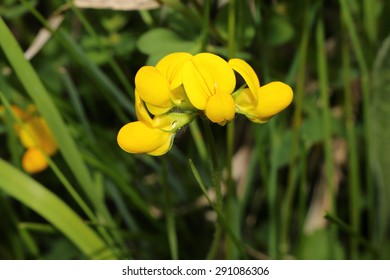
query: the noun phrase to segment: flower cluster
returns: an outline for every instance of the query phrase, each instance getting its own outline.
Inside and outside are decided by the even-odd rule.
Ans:
[[[35,105],[30,105],[24,110],[16,106],[12,106],[12,110],[15,115],[19,117],[23,124],[15,123],[14,128],[22,144],[26,149],[22,157],[22,166],[25,171],[32,174],[40,172],[47,168],[48,166],[47,156],[51,156],[55,154],[58,148],[57,145],[45,120],[37,114]],[[0,107],[0,111],[4,111],[4,107]]]
[[[285,109],[291,103],[293,96],[293,91],[288,85],[281,82],[274,82],[261,86],[258,77],[250,65],[243,60],[235,58],[227,61],[216,55],[209,53],[201,53],[194,56],[188,53],[180,52],[168,55],[163,58],[154,66],[145,66],[139,69],[135,78],[135,104],[138,121],[128,123],[120,129],[117,138],[119,146],[124,150],[130,153],[145,153],[156,156],[161,155],[170,150],[176,133],[184,126],[191,122],[197,115],[203,114],[212,122],[224,125],[233,119],[236,113],[243,114],[250,120],[257,123],[263,123],[267,121],[274,115]],[[234,70],[246,81],[247,88],[236,90],[236,80]]]

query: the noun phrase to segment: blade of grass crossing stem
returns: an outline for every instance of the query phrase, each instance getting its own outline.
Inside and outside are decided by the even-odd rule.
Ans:
[[[48,221],[74,243],[88,258],[95,259],[114,259],[115,257],[111,251],[97,234],[85,224],[81,218],[67,205],[58,197],[46,188],[5,161],[0,158],[0,188],[6,193],[22,203],[36,212]]]
[[[226,231],[227,234],[229,234],[232,240],[242,256],[246,259],[246,253],[245,255],[243,245],[241,242],[234,233],[226,219],[224,215],[224,214],[210,198],[208,195],[207,190],[199,173],[192,160],[190,158],[189,161],[190,167],[197,182],[210,205],[217,214],[219,219],[220,219],[222,225]],[[216,243],[213,243],[208,256],[208,259],[212,259],[215,255],[218,248],[218,246],[214,246],[215,244]],[[216,250],[213,253],[212,250]],[[218,222],[217,227],[219,224]]]
[[[1,18],[0,19],[0,46],[13,68],[16,74],[26,91],[32,99],[37,107],[40,113],[46,120],[56,140],[60,150],[66,162],[83,189],[85,193],[92,203],[97,203],[92,180],[89,172],[74,141],[70,135],[68,130],[59,112],[32,66],[24,57],[23,53],[15,39]]]

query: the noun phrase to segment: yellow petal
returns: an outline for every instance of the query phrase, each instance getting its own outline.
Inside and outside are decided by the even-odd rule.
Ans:
[[[292,102],[293,94],[291,87],[284,83],[280,82],[272,82],[261,87],[258,91],[258,103],[256,107],[256,116],[261,120],[265,121],[274,115],[282,111]]]
[[[35,173],[40,172],[47,168],[48,167],[48,163],[45,156],[39,149],[35,147],[30,147],[24,154],[22,158],[22,166],[25,171],[32,174]]]
[[[212,79],[208,76],[204,77],[199,71],[192,61],[187,63],[186,63],[183,69],[183,85],[189,100],[194,107],[201,110],[205,109],[207,102],[211,94],[208,88],[207,83],[212,84]]]
[[[256,104],[257,100],[257,96],[256,92],[257,90],[260,86],[259,80],[255,72],[251,66],[246,62],[244,60],[238,59],[230,59],[228,63],[229,63],[230,66],[242,76],[249,88],[252,93],[250,97]]]
[[[156,151],[161,152],[161,147],[166,147],[166,141],[172,141],[172,133],[165,132],[157,128],[153,128],[142,122],[136,121],[127,124],[121,128],[117,136],[117,141],[120,147],[127,152],[132,153],[152,153]],[[164,151],[167,152],[168,150]]]
[[[170,110],[172,109],[172,105],[168,106],[170,107],[165,107],[155,106],[151,104],[146,103],[145,105],[147,106],[149,112],[154,115],[161,115],[166,113]]]
[[[176,52],[178,53],[173,53],[166,56],[157,63],[156,67],[168,82],[170,85],[170,90],[174,89],[178,87],[182,84],[182,69],[185,62],[191,59],[192,55],[188,53],[184,52]]]
[[[166,153],[171,149],[173,144],[174,134],[170,134],[168,139],[158,148],[150,152],[148,152],[149,155],[156,156],[160,156]]]
[[[145,66],[140,68],[136,75],[135,80],[135,85],[141,99],[146,103],[161,107],[167,107],[171,106],[170,97],[170,90],[168,82],[163,76],[155,67],[149,66]]]
[[[221,94],[219,93],[214,95],[209,99],[205,109],[205,114],[210,121],[224,125],[228,121],[233,120],[235,113],[235,104],[233,98],[230,94]]]
[[[254,103],[252,96],[253,96],[251,91],[249,88],[245,88],[237,95],[234,98],[237,110],[237,112],[244,114],[253,114],[255,108],[258,102]]]
[[[212,96],[217,93],[231,94],[233,92],[235,85],[235,77],[232,69],[227,62],[220,57],[216,55],[208,53],[201,53],[194,56],[190,61],[186,63],[183,69],[183,84],[188,97],[190,101],[197,109],[204,110],[206,106],[208,99]]]
[[[150,124],[152,123],[152,120],[146,108],[144,103],[141,99],[137,90],[135,90],[135,101],[136,113],[138,120]]]
[[[57,150],[57,145],[55,140],[51,133],[51,132],[46,122],[43,118],[35,116],[28,120],[23,127],[17,126],[15,127],[18,135],[21,141],[23,146],[27,148],[34,147],[40,147],[44,152],[50,156],[54,154]]]

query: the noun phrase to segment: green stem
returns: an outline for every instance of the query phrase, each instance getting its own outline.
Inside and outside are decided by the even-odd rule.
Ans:
[[[329,206],[330,212],[336,215],[337,211],[335,202],[336,196],[336,188],[334,180],[335,177],[333,163],[332,146],[331,123],[331,119],[329,99],[329,83],[325,43],[324,25],[322,17],[320,17],[317,24],[316,29],[317,57],[317,68],[320,86],[320,97],[322,109],[322,122],[324,135],[325,165],[327,192],[330,198],[329,201]],[[337,240],[337,227],[330,227],[329,232],[331,240]],[[333,258],[334,252],[333,247],[330,248],[330,257]]]
[[[236,49],[236,42],[235,44],[236,36],[236,5],[235,0],[230,0],[229,2],[229,6],[228,25],[228,57],[232,59],[235,55]]]
[[[167,180],[167,165],[163,158],[162,169],[162,184],[164,188],[165,204],[166,223],[169,245],[172,259],[174,260],[178,260],[178,247],[176,230],[175,221],[175,216],[173,211],[172,202],[170,187]]]
[[[201,37],[201,50],[206,52],[208,43],[209,38],[209,34],[210,16],[210,7],[211,5],[210,0],[206,0],[205,2],[204,0],[204,6],[203,23]]]
[[[278,234],[277,211],[277,173],[278,169],[277,167],[278,145],[279,147],[278,139],[276,135],[275,126],[273,121],[269,121],[270,137],[270,143],[271,147],[270,156],[270,174],[268,175],[267,190],[267,197],[269,217],[269,221],[268,242],[269,248],[268,252],[270,259],[276,259],[279,257],[278,250]]]
[[[235,236],[237,236],[240,240],[240,226],[239,203],[238,201],[235,183],[232,177],[232,161],[234,153],[234,146],[235,124],[232,120],[227,126],[227,156],[226,160],[227,164],[226,168],[227,170],[227,177],[226,182],[228,190],[227,193],[227,203],[225,211]],[[237,6],[235,0],[229,0],[228,23],[228,58],[234,58],[236,51],[236,26],[237,22],[236,13]],[[230,236],[226,236],[226,259],[237,259],[239,253],[233,241]]]
[[[331,196],[330,204],[330,208],[332,212],[336,213],[334,207],[335,192],[334,177],[334,173],[332,151],[331,119],[329,99],[329,84],[327,62],[324,37],[324,26],[322,18],[320,18],[317,24],[316,32],[317,50],[317,69],[319,78],[321,99],[322,113],[323,127],[325,147],[325,158],[326,180],[329,192]]]
[[[359,163],[357,151],[356,134],[357,136],[354,120],[353,110],[352,106],[353,102],[352,97],[352,92],[350,83],[351,79],[350,58],[350,52],[347,40],[343,35],[342,46],[342,66],[344,99],[345,119],[346,133],[348,152],[348,175],[349,195],[350,199],[349,208],[350,223],[353,230],[357,232],[360,226],[359,216],[360,210],[360,194],[359,173]],[[357,246],[358,246],[356,238],[351,237],[350,242],[350,254],[352,259],[357,259]]]
[[[378,5],[380,5],[377,0],[363,0],[363,10],[362,8],[364,18],[363,19],[365,30],[371,47],[373,47],[375,44],[377,40],[377,32],[378,28],[377,25],[376,16]]]
[[[208,193],[204,183],[203,182],[199,173],[191,159],[190,158],[189,163],[194,176],[198,183],[202,191],[210,205],[217,214],[221,227],[225,229],[225,230],[229,235],[242,256],[245,258],[247,257],[244,251],[244,247],[232,230],[224,214],[210,198],[208,195]],[[215,257],[216,252],[218,248],[219,242],[215,242],[215,238],[214,240],[208,255],[208,259],[214,259]]]
[[[199,154],[201,158],[203,163],[207,163],[207,149],[197,121],[195,120],[189,124],[190,130],[192,137],[193,138]]]
[[[369,70],[364,55],[363,48],[360,42],[357,34],[356,25],[354,24],[349,6],[346,0],[339,0],[342,13],[342,17],[348,32],[361,74],[360,81],[362,92],[363,106],[363,128],[365,144],[364,148],[366,160],[367,163],[369,163],[372,148],[371,133],[370,127],[371,125],[370,102],[370,91]],[[371,166],[367,165],[365,169],[365,183],[368,199],[369,200],[368,205],[375,206],[374,197],[375,199],[373,179],[371,170]],[[357,217],[354,226],[359,227],[359,220]]]
[[[64,85],[68,92],[70,97],[70,99],[75,110],[87,136],[91,141],[95,141],[96,140],[92,131],[91,127],[89,123],[83,106],[80,97],[80,95],[76,88],[75,84],[74,84],[72,79],[67,70],[68,69],[62,68],[60,71],[62,80],[63,80]]]
[[[216,203],[215,208],[218,209],[218,212],[222,213],[223,203],[222,199],[221,180],[221,173],[218,162],[217,152],[209,121],[204,119],[203,122],[205,130],[206,137],[206,141],[208,144],[209,154],[211,158],[211,173],[213,184],[216,194]],[[218,220],[216,224],[216,227],[214,235],[213,240],[207,259],[214,259],[216,255],[222,236],[222,224],[220,215],[218,215]]]
[[[306,70],[307,66],[306,64],[308,47],[310,26],[309,21],[309,5],[307,0],[304,3],[303,13],[302,15],[303,19],[302,26],[302,36],[300,44],[300,60],[296,87],[294,100],[295,104],[295,108],[293,116],[293,137],[291,147],[291,152],[287,185],[287,188],[282,207],[281,238],[280,249],[282,254],[286,254],[290,251],[290,246],[288,238],[288,235],[292,210],[292,204],[295,193],[296,177],[297,171],[295,167],[297,166],[297,158],[299,150],[300,132],[300,128],[302,120],[303,97],[305,92]],[[315,14],[315,10],[313,10],[313,14]]]

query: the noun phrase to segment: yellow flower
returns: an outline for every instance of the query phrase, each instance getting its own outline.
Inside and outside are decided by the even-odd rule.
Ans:
[[[195,114],[177,113],[164,114],[156,116],[152,119],[146,109],[144,104],[139,95],[137,90],[135,94],[136,99],[135,102],[138,121],[128,123],[121,128],[117,136],[117,141],[120,147],[127,152],[136,154],[145,153],[155,156],[163,155],[171,149],[174,137],[176,133],[179,129],[193,120]]]
[[[166,113],[174,107],[185,108],[192,107],[188,101],[182,85],[182,69],[185,62],[191,59],[192,55],[188,53],[178,52],[166,56],[158,62],[156,66],[145,66],[139,69],[135,78],[135,82],[136,90],[145,104],[151,114],[156,115],[160,115]]]
[[[46,157],[54,155],[58,148],[55,140],[45,120],[36,114],[36,107],[33,105],[29,105],[25,111],[16,106],[12,106],[13,112],[23,121],[23,125],[15,124],[14,128],[23,146],[27,149],[22,158],[22,166],[25,171],[29,173],[37,173],[42,171],[48,167],[48,163]]]
[[[241,59],[232,59],[227,63],[242,76],[249,88],[244,89],[235,96],[235,100],[237,112],[246,115],[247,118],[256,123],[263,123],[269,120],[274,115],[282,111],[292,102],[293,94],[291,87],[284,83],[280,82],[272,82],[260,87],[259,79],[250,65]]]
[[[235,106],[233,98],[231,94],[235,87],[235,76],[233,71],[226,61],[216,55],[208,53],[201,53],[194,56],[190,60],[186,62],[183,68],[183,85],[186,93],[190,101],[194,107],[200,110],[203,110],[207,118],[213,122],[223,125],[234,118],[235,112]]]

